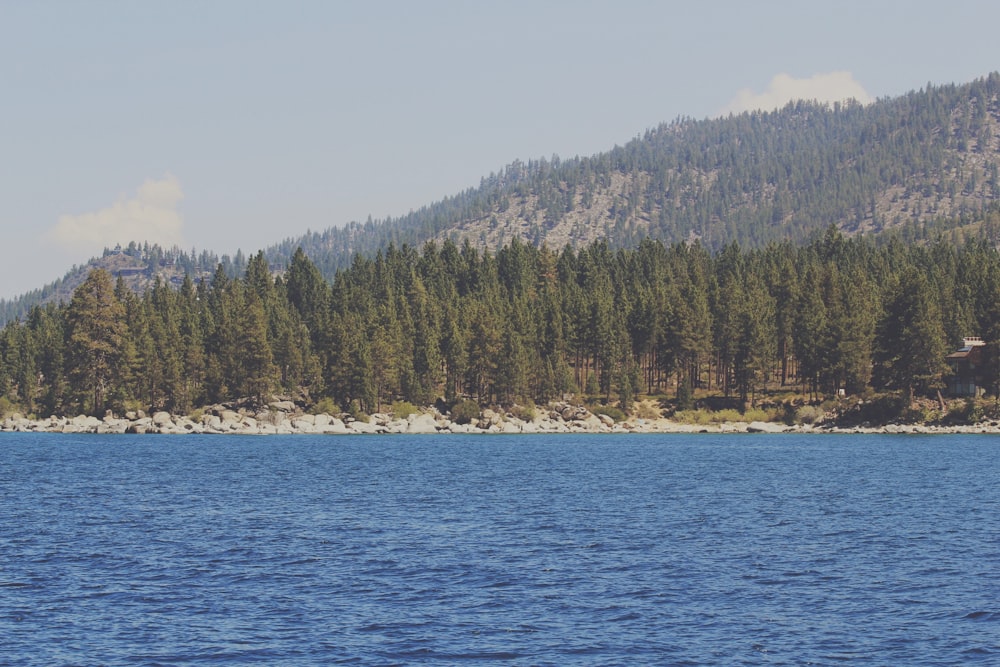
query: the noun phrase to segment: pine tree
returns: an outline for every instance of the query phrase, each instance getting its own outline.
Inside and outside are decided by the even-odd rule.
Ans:
[[[880,328],[879,347],[876,358],[879,383],[886,387],[905,391],[912,405],[916,392],[938,389],[948,369],[944,359],[947,351],[946,339],[939,307],[930,284],[921,272],[910,266],[903,273],[896,287],[892,290]]]
[[[100,414],[108,408],[108,397],[117,389],[121,371],[122,351],[127,331],[124,320],[125,313],[122,305],[115,296],[111,276],[103,269],[93,269],[83,283],[74,293],[66,312],[69,346],[68,366],[72,392],[77,395],[82,408],[94,414]]]

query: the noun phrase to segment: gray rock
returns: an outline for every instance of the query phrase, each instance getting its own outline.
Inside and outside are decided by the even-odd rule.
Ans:
[[[783,433],[787,428],[783,425],[766,422],[754,421],[747,424],[746,429],[747,433]]]
[[[522,432],[522,428],[523,422],[520,424],[512,421],[508,421],[503,423],[500,427],[502,433],[513,434]]]
[[[349,424],[348,428],[355,433],[364,434],[374,434],[378,432],[378,425],[359,421],[354,421]]]
[[[314,422],[306,419],[296,418],[291,421],[292,428],[297,431],[303,433],[315,433],[316,431]]]
[[[160,411],[153,414],[152,421],[156,426],[161,427],[173,424],[173,418],[168,412]]]
[[[332,417],[329,423],[317,427],[318,431],[325,434],[347,434],[349,432],[345,424],[340,420]]]
[[[425,413],[426,414],[414,414],[409,416],[407,430],[408,433],[437,433],[437,423],[433,416]]]

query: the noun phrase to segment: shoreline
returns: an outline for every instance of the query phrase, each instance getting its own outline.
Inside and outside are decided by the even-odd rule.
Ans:
[[[435,411],[415,413],[405,418],[396,418],[383,412],[371,415],[368,422],[354,420],[346,415],[310,414],[299,411],[292,404],[279,402],[264,410],[256,412],[236,411],[219,406],[209,409],[200,419],[160,412],[148,416],[142,413],[130,413],[120,418],[110,414],[101,419],[92,416],[54,417],[33,420],[15,414],[0,421],[0,432],[86,434],[321,435],[484,434],[709,434],[747,433],[858,434],[1000,434],[1000,422],[986,422],[956,425],[890,424],[876,426],[794,425],[772,422],[726,422],[708,425],[683,423],[664,418],[615,421],[605,415],[596,415],[582,408],[545,412],[528,421],[509,414],[502,415],[486,409],[476,423],[460,424]]]

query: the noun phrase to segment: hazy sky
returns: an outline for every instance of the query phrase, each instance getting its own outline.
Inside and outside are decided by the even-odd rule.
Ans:
[[[107,247],[137,239],[231,254],[240,248],[249,253],[288,237],[357,220],[396,216],[464,189],[516,159],[595,154],[679,116],[704,118],[759,105],[774,107],[791,97],[871,99],[897,95],[932,83],[967,82],[1000,68],[1000,4],[994,1],[892,2],[555,1],[369,2],[223,1],[0,1],[0,297],[10,297],[52,281]]]

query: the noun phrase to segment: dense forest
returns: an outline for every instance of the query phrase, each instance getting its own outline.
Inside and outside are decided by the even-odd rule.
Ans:
[[[517,161],[482,179],[479,185],[399,217],[352,223],[287,239],[264,251],[271,267],[286,267],[300,246],[328,281],[351,264],[355,255],[370,257],[391,245],[421,247],[427,240],[469,242],[477,249],[496,251],[516,238],[535,246],[581,248],[603,238],[613,250],[635,247],[647,237],[669,244],[696,240],[712,254],[737,241],[743,248],[761,248],[772,242],[806,243],[834,224],[847,235],[892,236],[907,242],[925,242],[943,236],[957,242],[976,237],[1000,243],[1000,230],[979,224],[983,212],[1000,199],[1000,72],[967,84],[934,86],[867,105],[847,103],[830,106],[800,101],[773,112],[756,112],[705,120],[680,119],[659,126],[614,149],[594,156]],[[246,269],[246,259],[239,251],[230,257],[132,244],[125,252],[147,267],[146,281],[129,285],[141,292],[150,287],[156,275],[179,282],[185,272],[196,281],[221,261],[232,278]],[[25,316],[33,305],[67,299],[95,265],[119,273],[106,257],[71,271],[64,279],[11,301],[0,300],[0,323]]]
[[[968,334],[989,340],[990,377],[998,378],[996,344],[1000,339],[1000,253],[989,243],[875,244],[864,238],[849,238],[831,226],[821,238],[805,246],[774,242],[758,249],[743,249],[733,242],[714,254],[699,243],[669,245],[647,239],[632,249],[613,249],[605,242],[555,251],[514,240],[494,253],[451,242],[392,246],[370,258],[359,256],[329,282],[300,249],[283,272],[272,272],[262,252],[248,259],[244,274],[233,279],[220,264],[210,280],[185,279],[178,290],[159,282],[140,297],[101,268],[92,271],[67,304],[36,306],[24,320],[10,322],[0,333],[0,402],[39,415],[161,409],[182,413],[213,403],[262,403],[275,394],[289,395],[305,406],[329,400],[343,408],[372,412],[397,399],[425,405],[465,398],[492,405],[547,401],[570,392],[629,407],[638,394],[659,395],[685,408],[695,395],[714,393],[751,403],[764,391],[784,387],[811,393],[898,391],[908,396],[937,390],[947,369],[943,357]]]

